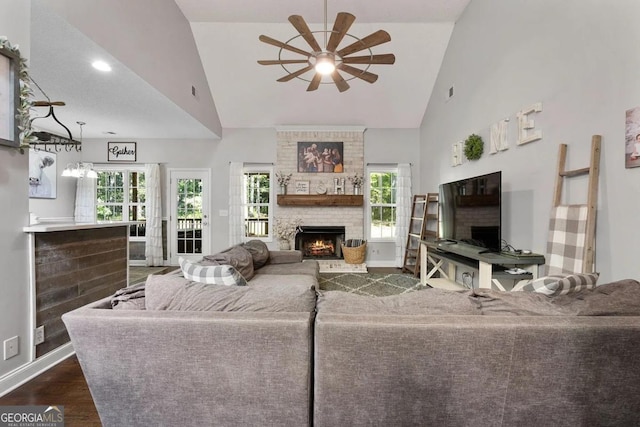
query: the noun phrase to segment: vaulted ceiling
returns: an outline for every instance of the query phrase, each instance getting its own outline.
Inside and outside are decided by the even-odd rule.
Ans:
[[[372,48],[374,54],[393,53],[397,59],[394,65],[373,65],[367,70],[380,76],[373,85],[358,79],[349,81],[350,89],[341,94],[330,81],[313,92],[306,92],[308,82],[296,79],[285,83],[276,82],[287,72],[280,66],[261,66],[256,61],[260,59],[277,59],[279,48],[258,41],[261,33],[285,42],[298,34],[286,18],[293,14],[302,15],[313,32],[324,30],[324,4],[322,0],[284,0],[270,1],[238,0],[174,0],[189,22],[222,128],[250,128],[289,125],[359,125],[372,128],[419,128],[426,108],[432,91],[454,24],[470,0],[327,0],[328,29],[332,27],[336,14],[343,11],[356,15],[356,21],[348,32],[359,39],[382,28],[391,35],[391,41]],[[91,34],[85,34],[34,1],[32,14],[31,73],[49,97],[65,101],[67,105],[55,111],[57,116],[77,134],[77,121],[85,121],[84,138],[105,138],[111,130],[119,138],[205,138],[216,137],[211,131],[123,64],[119,63],[91,39]],[[119,71],[114,79],[94,79],[94,71],[82,65],[95,51],[112,60]],[[55,123],[42,123],[41,127],[56,132]],[[50,49],[51,45],[65,46],[64,51]],[[316,33],[316,38],[322,39],[322,33]]]

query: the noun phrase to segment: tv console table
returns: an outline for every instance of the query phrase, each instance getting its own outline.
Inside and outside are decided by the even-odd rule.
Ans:
[[[500,290],[508,290],[502,285],[501,280],[529,280],[538,278],[538,266],[545,263],[544,255],[532,254],[517,256],[509,254],[490,252],[484,252],[482,248],[464,243],[438,242],[422,240],[420,251],[421,262],[420,269],[421,284],[453,290],[462,290],[467,288],[456,281],[456,267],[464,267],[478,272],[478,288],[490,289],[494,286]],[[515,267],[520,268],[529,272],[521,274],[511,274],[504,270]],[[434,266],[429,270],[428,260]],[[448,266],[447,271],[443,270],[444,263]],[[441,277],[433,277],[437,271]]]

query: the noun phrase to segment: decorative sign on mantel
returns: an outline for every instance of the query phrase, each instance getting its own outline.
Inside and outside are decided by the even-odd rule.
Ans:
[[[136,142],[108,142],[108,162],[136,162],[136,157],[137,153],[136,148]]]

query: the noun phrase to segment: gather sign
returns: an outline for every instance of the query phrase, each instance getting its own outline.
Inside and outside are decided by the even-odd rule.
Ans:
[[[108,162],[136,162],[136,142],[108,142]]]

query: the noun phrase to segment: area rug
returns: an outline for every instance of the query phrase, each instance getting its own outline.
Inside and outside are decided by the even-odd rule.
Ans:
[[[320,273],[367,273],[367,267],[365,263],[359,264],[349,264],[342,260],[318,260],[319,268]]]
[[[336,290],[370,296],[384,296],[401,294],[415,291],[426,288],[420,284],[420,279],[408,274],[363,273],[320,273],[319,285],[321,290]]]

